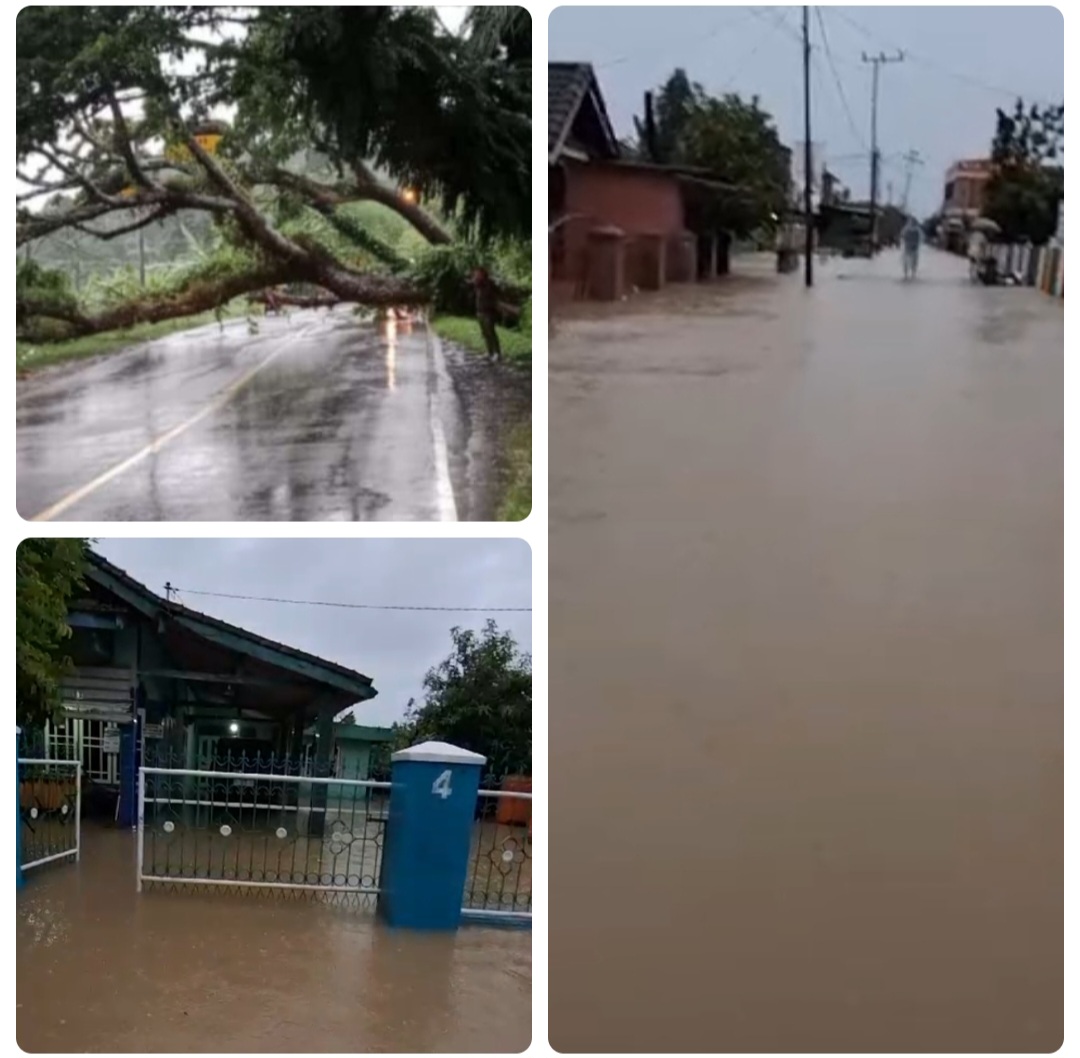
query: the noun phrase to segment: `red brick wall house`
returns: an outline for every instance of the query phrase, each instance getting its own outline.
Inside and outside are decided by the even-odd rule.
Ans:
[[[624,159],[609,122],[592,67],[583,63],[550,63],[549,68],[549,266],[550,296],[554,302],[575,297],[617,299],[635,288],[654,289],[669,281],[689,281],[698,277],[698,237],[687,231],[681,170]]]

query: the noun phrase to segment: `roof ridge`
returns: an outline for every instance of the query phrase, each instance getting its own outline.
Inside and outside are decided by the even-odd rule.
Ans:
[[[372,678],[346,666],[284,643],[279,642],[240,626],[162,597],[121,568],[91,549],[88,553],[92,563],[128,582],[131,586],[154,601],[167,611],[194,618],[217,625],[255,641],[292,655],[318,664],[373,686]]]

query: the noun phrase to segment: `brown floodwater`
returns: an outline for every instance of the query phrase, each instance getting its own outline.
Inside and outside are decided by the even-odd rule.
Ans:
[[[1063,304],[1031,290],[973,288],[963,261],[928,252],[917,283],[901,283],[899,256],[825,265],[812,292],[752,261],[735,260],[743,276],[707,289],[667,292],[561,321],[550,354],[550,1041],[560,1051],[1050,1051],[1063,1037]]]
[[[29,1052],[519,1052],[531,1041],[531,937],[528,932],[468,927],[451,936],[389,931],[376,922],[371,908],[331,906],[304,899],[161,891],[135,893],[134,835],[84,824],[82,862],[49,865],[28,873],[27,886],[17,895],[17,1042]]]

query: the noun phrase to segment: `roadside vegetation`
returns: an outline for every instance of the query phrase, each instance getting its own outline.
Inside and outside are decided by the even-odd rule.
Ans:
[[[250,312],[249,308],[241,299],[225,305],[221,309],[192,316],[175,318],[154,323],[136,324],[129,328],[85,336],[52,343],[16,342],[16,373],[19,378],[40,369],[70,361],[86,359],[111,353],[178,332],[242,317]]]

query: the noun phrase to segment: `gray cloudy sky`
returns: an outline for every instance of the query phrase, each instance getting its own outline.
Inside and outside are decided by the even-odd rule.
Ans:
[[[94,546],[103,556],[162,596],[166,580],[181,589],[180,600],[187,606],[364,673],[373,679],[379,696],[356,709],[358,722],[380,725],[400,719],[408,697],[422,698],[422,679],[427,670],[449,654],[451,626],[481,628],[487,616],[481,613],[431,613],[353,610],[224,599],[183,592],[184,588],[248,595],[388,605],[531,607],[531,552],[520,540],[477,540],[99,539]],[[495,613],[490,616],[513,634],[522,649],[531,653],[531,613]]]
[[[882,183],[892,182],[894,201],[903,194],[904,168],[900,156],[912,148],[923,155],[926,164],[914,173],[910,203],[916,212],[927,215],[940,205],[945,168],[955,159],[986,154],[994,131],[996,106],[1009,106],[1018,93],[1026,99],[1063,102],[1064,50],[1063,15],[1051,7],[823,7],[810,10],[814,56],[812,84],[813,140],[822,143],[825,160],[859,198],[869,190],[870,67],[861,62],[862,53],[905,49],[907,61],[882,69],[879,114],[879,145],[884,157]],[[745,97],[760,94],[762,106],[774,114],[783,140],[790,145],[802,140],[801,7],[689,7],[557,8],[549,20],[549,56],[554,60],[593,62],[618,136],[632,132],[632,115],[641,113],[643,91],[658,85],[679,65],[711,92],[736,91]],[[823,22],[836,76],[824,46],[818,12]]]

